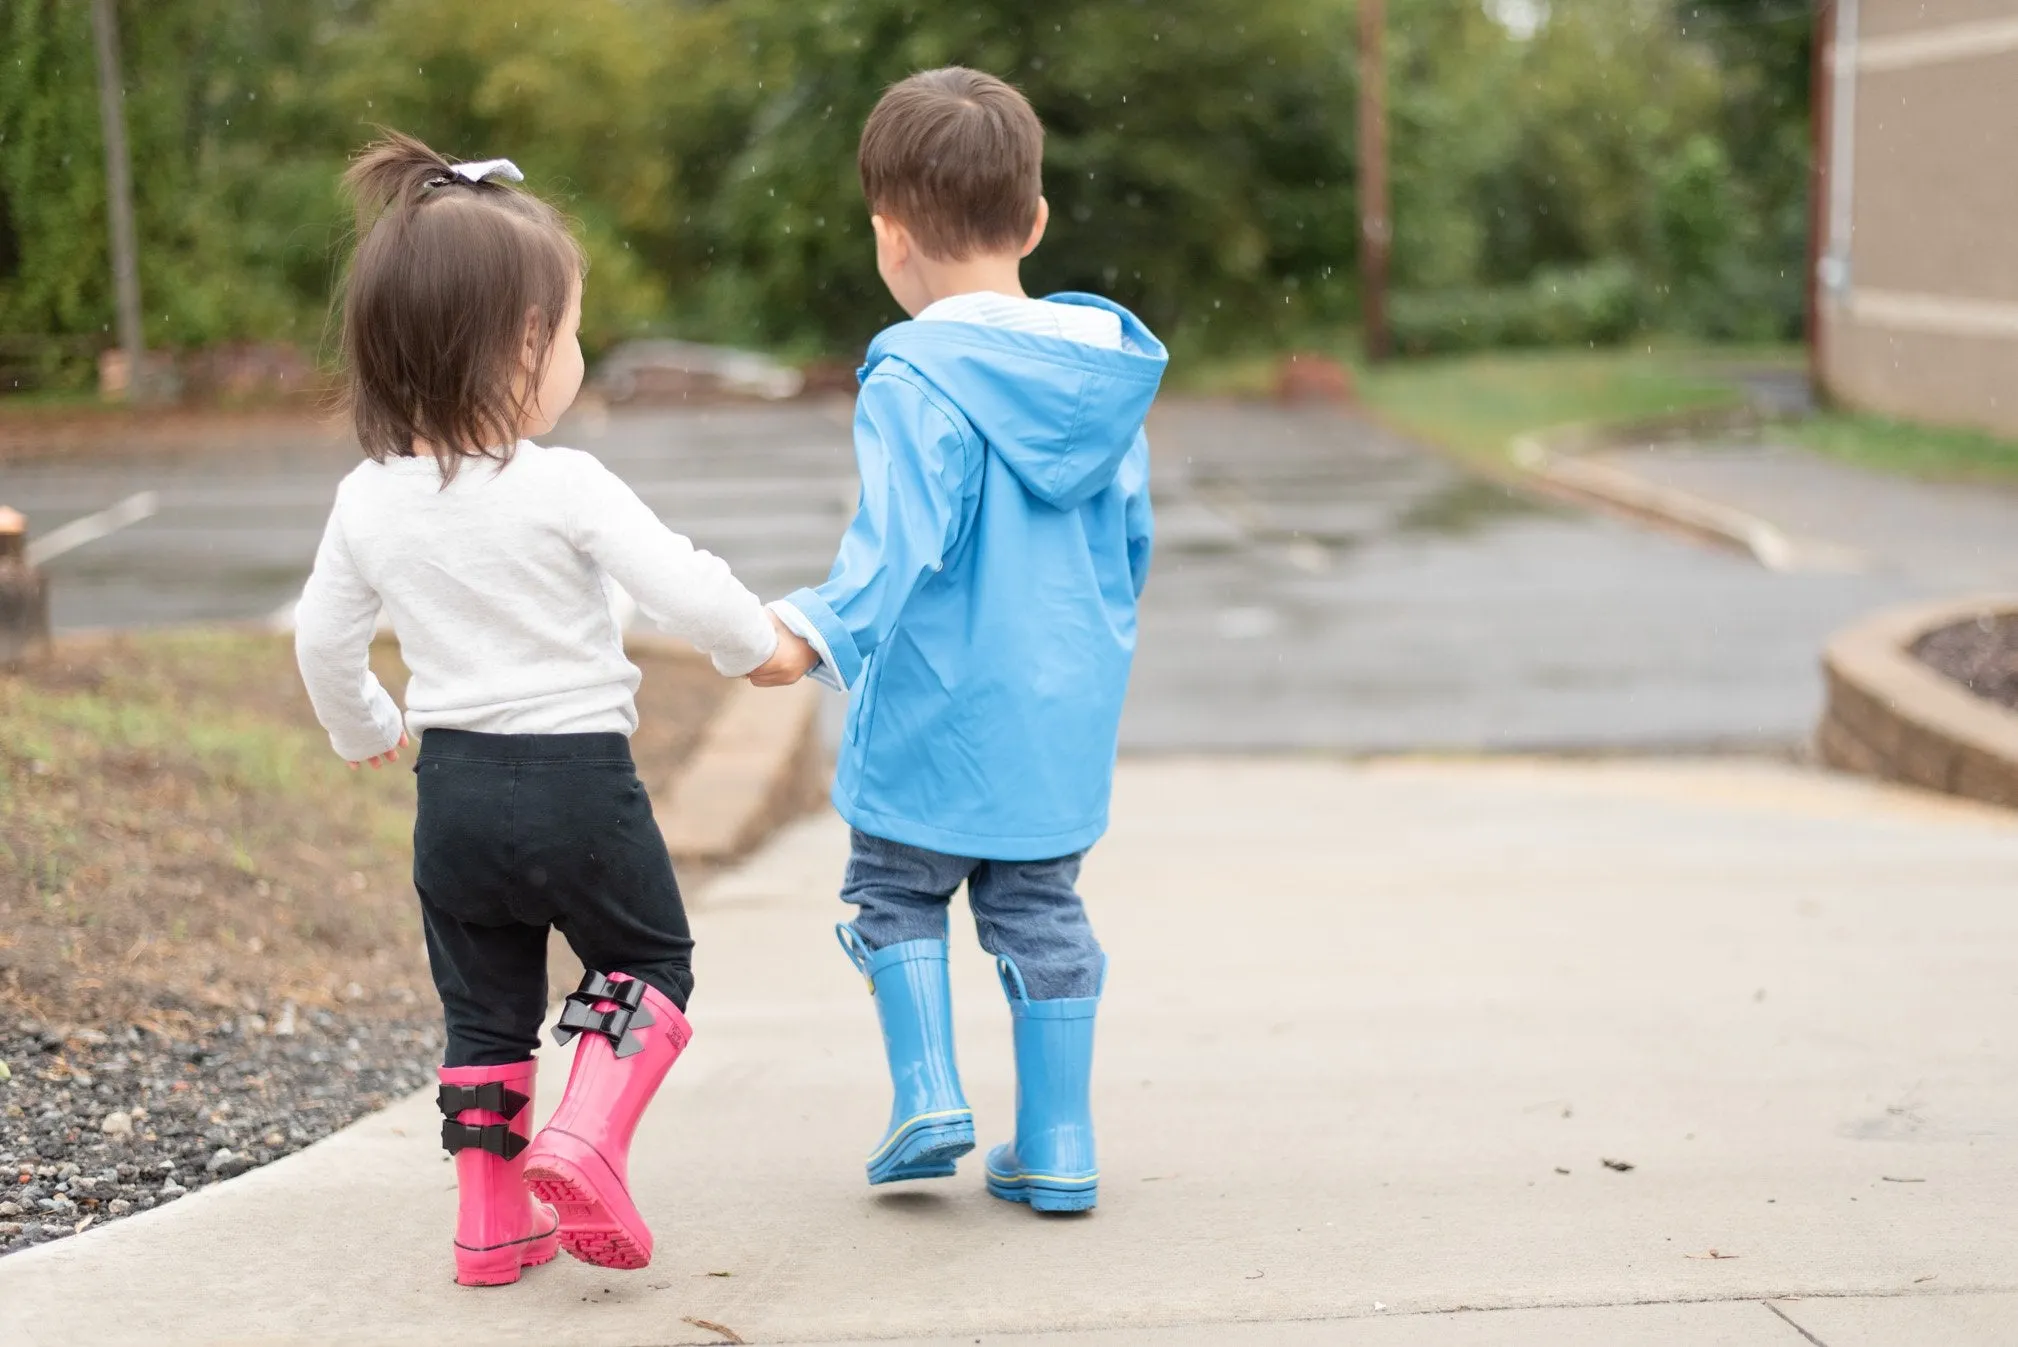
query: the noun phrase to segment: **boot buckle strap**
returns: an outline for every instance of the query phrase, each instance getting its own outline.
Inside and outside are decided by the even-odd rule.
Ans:
[[[445,1118],[442,1127],[442,1146],[449,1154],[454,1155],[465,1149],[479,1149],[506,1160],[512,1160],[529,1145],[528,1138],[518,1133],[505,1123],[472,1125]]]
[[[636,978],[618,983],[593,970],[586,972],[578,989],[567,996],[552,1036],[558,1045],[565,1046],[581,1032],[600,1034],[612,1043],[615,1057],[623,1058],[643,1050],[643,1043],[632,1030],[656,1023],[650,1009],[642,1004],[646,984]],[[613,1009],[595,1010],[596,1002],[614,1002]]]
[[[507,1120],[513,1119],[530,1103],[527,1095],[507,1088],[500,1080],[473,1086],[442,1084],[438,1090],[438,1107],[443,1115],[450,1118],[466,1110],[483,1110],[500,1115]]]

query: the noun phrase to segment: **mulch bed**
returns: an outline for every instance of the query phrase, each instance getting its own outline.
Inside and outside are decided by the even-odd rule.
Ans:
[[[277,1026],[256,1015],[222,1019],[181,1036],[131,1025],[115,1032],[26,1021],[0,1026],[0,1056],[10,1074],[0,1093],[0,1253],[59,1239],[130,1213],[145,1211],[293,1152],[428,1082],[441,1037],[430,1016],[403,1018],[317,1011],[286,1015]]]
[[[1931,633],[1916,643],[1913,653],[1926,664],[1982,697],[2018,710],[2018,614],[2001,614],[1961,623]]]
[[[331,757],[293,672],[290,641],[241,633],[169,633],[62,641],[52,657],[0,677],[0,1255],[73,1234],[284,1156],[431,1081],[440,1050],[439,1006],[428,978],[409,878],[412,777],[405,769],[351,774]],[[728,687],[698,656],[634,652],[645,673],[633,750],[648,788],[661,797]],[[396,693],[405,681],[392,649],[374,652],[383,679]],[[561,958],[551,972],[555,984],[579,975]]]

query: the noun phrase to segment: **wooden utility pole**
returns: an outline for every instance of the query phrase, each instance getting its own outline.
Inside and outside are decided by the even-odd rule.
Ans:
[[[1384,52],[1385,0],[1359,0],[1360,34],[1358,152],[1361,235],[1360,244],[1364,315],[1364,350],[1368,361],[1384,360],[1392,353],[1387,317],[1388,264],[1392,231],[1389,207]]]
[[[1834,139],[1833,77],[1836,10],[1835,0],[1816,0],[1811,53],[1811,169],[1809,179],[1809,233],[1805,291],[1805,333],[1811,394],[1820,402],[1825,396],[1827,367],[1824,346],[1822,271],[1829,246],[1829,218],[1832,189],[1830,158]]]
[[[123,109],[123,86],[120,71],[118,35],[113,0],[91,0],[107,180],[107,198],[118,335],[127,365],[127,400],[139,402],[149,390],[143,363],[145,354],[137,266],[137,248],[133,213],[130,165]]]

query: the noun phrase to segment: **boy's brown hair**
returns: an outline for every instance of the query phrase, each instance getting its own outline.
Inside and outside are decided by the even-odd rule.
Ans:
[[[915,74],[888,89],[869,116],[861,137],[857,163],[870,211],[903,223],[928,257],[959,262],[974,253],[1020,250],[1035,223],[1041,192],[1043,127],[1020,91],[992,75],[962,67],[948,67]]]
[[[361,152],[345,174],[344,185],[355,205],[357,238],[341,305],[346,400],[362,450],[374,461],[413,456],[416,438],[432,444],[446,483],[466,456],[509,460],[573,293],[586,269],[585,256],[558,210],[528,193],[488,180],[473,183],[454,173],[449,162],[416,139],[393,131]],[[529,336],[534,357],[529,381],[522,375]]]

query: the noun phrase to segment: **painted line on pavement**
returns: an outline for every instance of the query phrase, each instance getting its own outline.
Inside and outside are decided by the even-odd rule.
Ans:
[[[25,555],[29,566],[39,566],[76,548],[98,540],[153,516],[159,509],[159,495],[153,491],[144,491],[130,496],[106,509],[73,521],[29,543]]]

